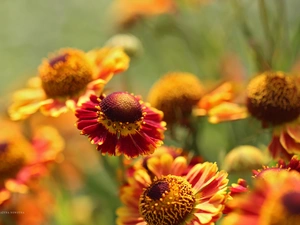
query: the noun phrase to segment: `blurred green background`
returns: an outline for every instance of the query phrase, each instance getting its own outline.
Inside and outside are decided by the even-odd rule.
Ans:
[[[194,73],[205,83],[211,84],[221,79],[222,75],[222,59],[231,52],[238,56],[242,64],[247,79],[259,71],[255,58],[255,53],[249,44],[256,42],[261,46],[261,54],[267,58],[272,57],[270,69],[290,71],[299,56],[300,36],[300,16],[299,12],[300,0],[266,0],[270,32],[272,38],[271,44],[268,37],[259,7],[260,0],[217,0],[195,6],[190,6],[178,0],[179,10],[174,14],[167,14],[150,17],[139,21],[133,26],[123,30],[115,24],[117,15],[111,15],[110,10],[112,1],[106,0],[68,0],[62,1],[56,0],[48,1],[26,0],[0,0],[0,101],[2,113],[4,114],[14,90],[23,87],[29,77],[36,75],[37,69],[43,58],[47,57],[49,53],[65,47],[79,48],[86,51],[96,48],[101,48],[110,37],[118,33],[132,34],[139,38],[143,46],[143,53],[132,59],[129,69],[121,76],[117,76],[108,84],[113,90],[124,89],[124,80],[122,76],[126,76],[127,91],[133,92],[146,98],[149,89],[156,80],[164,74],[171,71],[181,71]],[[269,141],[270,135],[267,131],[262,131],[258,122],[251,119],[229,123],[211,125],[204,119],[199,122],[201,133],[197,140],[201,153],[207,160],[221,162],[223,154],[239,144],[251,144],[257,146],[264,146]],[[85,188],[79,195],[89,196],[94,201],[101,201],[100,207],[97,202],[93,207],[94,220],[89,224],[114,224],[114,208],[119,205],[119,201],[110,201],[110,197],[116,198],[117,189],[113,187],[112,181],[107,172],[100,168],[85,173]],[[75,199],[74,195],[69,193],[68,188],[60,187],[58,183],[58,187],[54,187],[58,204],[58,208],[51,224],[74,224],[69,203]],[[252,35],[250,39],[243,34],[243,24],[246,20]],[[236,2],[240,4],[241,8],[237,7]],[[94,177],[102,178],[102,182]]]

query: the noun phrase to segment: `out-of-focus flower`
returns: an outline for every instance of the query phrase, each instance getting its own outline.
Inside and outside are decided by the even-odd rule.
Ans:
[[[191,115],[192,109],[200,99],[204,91],[203,86],[199,79],[194,75],[190,73],[180,72],[171,72],[173,73],[168,73],[158,80],[152,87],[149,92],[148,96],[148,100],[152,106],[164,112],[164,119],[168,125],[171,125],[178,122],[182,122]]]
[[[295,121],[281,125],[282,126],[277,126],[273,128],[273,132],[272,139],[268,147],[271,154],[274,159],[280,158],[289,159],[295,154],[299,154],[300,152],[300,118],[299,118],[295,120]]]
[[[54,197],[47,189],[39,184],[33,184],[33,181],[30,185],[28,193],[26,195],[14,194],[18,196],[13,196],[17,199],[15,201],[11,201],[9,205],[5,206],[4,210],[10,212],[15,212],[7,215],[8,216],[19,225],[41,225],[46,224],[54,213],[54,206],[55,202]]]
[[[241,224],[250,225],[272,225],[276,224],[284,225],[297,224],[299,223],[300,207],[300,174],[294,171],[278,170],[279,171],[271,170],[265,172],[263,177],[255,179],[253,189],[237,196],[227,204],[234,210],[225,216],[221,224],[224,225],[236,225]]]
[[[248,110],[252,116],[256,118],[262,122],[263,126],[274,125],[279,125],[287,123],[292,121],[298,118],[300,111],[300,93],[297,87],[293,78],[281,72],[266,72],[253,78],[248,85],[247,92],[247,106]]]
[[[115,92],[108,95],[102,95],[99,97],[91,94],[90,101],[83,103],[81,107],[76,110],[76,115],[78,119],[77,123],[77,127],[83,135],[87,135],[91,141],[91,143],[97,145],[97,149],[103,154],[115,155],[119,155],[123,154],[130,158],[153,153],[156,148],[162,144],[163,132],[165,129],[165,122],[162,122],[163,113],[157,109],[153,108],[148,104],[143,102],[140,98],[126,92]]]
[[[247,145],[243,145],[237,147],[233,149],[225,156],[223,164],[223,169],[228,172],[237,172],[250,171],[254,169],[256,169],[262,166],[266,162],[266,158],[261,150],[253,146]]]
[[[226,53],[222,59],[220,63],[220,75],[222,79],[221,83],[211,90],[206,92],[206,93],[200,100],[197,105],[194,109],[194,114],[197,116],[207,116],[209,122],[214,124],[226,121],[231,121],[235,120],[244,119],[247,115],[247,111],[246,107],[242,105],[244,103],[246,74],[245,69],[239,57],[234,53]]]
[[[175,2],[174,0],[142,0],[144,1],[136,0],[115,0],[112,6],[112,13],[115,18],[118,25],[125,27],[131,25],[138,19],[144,17],[154,16],[156,15],[170,13],[174,13],[176,9]]]
[[[271,167],[267,166],[263,166],[262,169],[253,170],[253,176],[255,177],[259,177],[263,176],[262,173],[263,175],[265,171],[273,170],[277,171],[278,170],[283,170],[292,171],[292,170],[296,171],[300,173],[300,161],[298,158],[298,156],[293,156],[287,164],[284,160],[280,159],[276,165]]]
[[[14,93],[12,105],[8,109],[11,119],[16,120],[24,119],[31,115],[40,109],[43,114],[56,117],[70,109],[75,110],[77,104],[86,100],[91,93],[101,93],[105,85],[112,77],[116,73],[124,71],[128,68],[129,59],[127,55],[123,52],[121,48],[106,48],[99,50],[94,50],[88,53],[75,49],[62,49],[56,53],[50,55],[49,59],[44,59],[38,70],[38,76],[32,78],[28,81],[27,88],[18,91]]]
[[[193,110],[193,114],[197,116],[208,116],[209,123],[219,123],[225,121],[230,121],[234,120],[243,119],[247,117],[248,115],[246,107],[240,105],[236,102],[237,94],[234,86],[235,86],[233,82],[228,81],[223,83],[213,90],[209,92],[202,97],[198,103],[196,108]]]
[[[186,173],[188,166],[186,158],[182,156],[174,157],[170,154],[164,154],[159,157],[152,157],[147,160],[147,170],[141,169],[134,172],[133,176],[128,179],[128,184],[121,189],[121,200],[124,205],[117,210],[117,224],[121,225],[125,224],[130,225],[138,224],[143,225],[167,224],[171,225],[184,224],[191,224],[195,225],[208,224],[212,224],[220,218],[227,196],[226,192],[228,180],[226,178],[228,174],[224,171],[219,172],[216,164],[207,162],[195,165]]]
[[[31,180],[44,174],[48,171],[47,165],[51,162],[53,162],[64,147],[64,143],[62,139],[55,129],[51,127],[42,127],[34,131],[32,138],[30,141],[24,137],[20,129],[14,123],[0,120],[0,124],[2,128],[0,132],[0,157],[1,161],[0,172],[0,183],[1,199],[0,205],[10,196],[6,191],[24,193],[28,191],[27,184]]]
[[[95,49],[90,51],[86,54],[88,58],[92,63],[93,67],[93,78],[94,78],[96,82],[99,78],[107,82],[116,74],[124,71],[128,69],[130,60],[129,56],[125,53],[123,47],[121,46],[117,46],[115,47],[106,47],[98,49]]]
[[[284,160],[280,159],[276,165],[271,167],[262,165],[262,169],[260,169],[252,170],[253,176],[254,179],[264,178],[266,172],[272,171],[277,172],[281,170],[290,171],[296,171],[300,174],[300,162],[297,156],[294,156],[287,164]],[[230,205],[230,201],[241,194],[249,191],[249,188],[246,181],[243,179],[239,179],[237,183],[233,183],[229,189],[230,189],[230,194],[229,192],[230,197],[228,202],[226,202],[226,205],[224,214],[226,214],[232,211],[233,209]]]
[[[238,195],[247,191],[248,189],[248,185],[246,181],[246,180],[240,178],[237,183],[233,183],[229,189],[230,191],[230,196],[233,196],[231,197]]]
[[[250,114],[254,117],[261,121],[264,128],[271,125],[273,133],[271,142],[268,147],[271,154],[274,159],[281,158],[291,158],[293,154],[296,154],[300,152],[300,123],[299,119],[300,109],[300,92],[296,84],[294,77],[283,73],[284,72],[265,72],[253,78],[248,85],[247,92],[247,107]]]
[[[241,179],[238,179],[237,183],[233,183],[229,188],[229,194],[228,201],[226,201],[225,208],[223,212],[225,214],[227,214],[232,211],[232,210],[228,204],[234,197],[238,196],[243,193],[247,192],[249,189],[248,185],[246,181],[246,180],[239,178]]]
[[[122,47],[128,56],[131,57],[137,56],[141,55],[143,51],[143,47],[141,42],[136,36],[129,34],[117,34],[109,39],[106,43],[106,46],[111,47]]]

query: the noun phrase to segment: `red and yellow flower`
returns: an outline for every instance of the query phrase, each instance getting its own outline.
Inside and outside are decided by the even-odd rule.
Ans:
[[[83,135],[87,135],[91,141],[91,143],[97,145],[97,149],[103,154],[115,155],[119,155],[123,154],[129,158],[136,157],[140,155],[147,155],[153,153],[156,148],[162,144],[163,134],[165,127],[165,122],[162,121],[163,113],[157,109],[153,108],[148,104],[143,102],[138,96],[135,96],[126,92],[114,92],[108,95],[102,95],[99,97],[95,95],[90,95],[90,100],[82,104],[81,107],[76,110],[76,117],[78,118],[77,127]]]
[[[254,186],[252,190],[235,196],[228,204],[231,209],[233,209],[224,219],[221,224],[224,225],[236,225],[240,224],[249,225],[272,225],[276,224],[285,225],[298,224],[300,217],[300,176],[299,172],[283,170],[269,170],[264,172],[263,177],[257,177],[254,181]]]
[[[131,225],[138,224],[142,225],[167,224],[169,225],[186,224],[200,225],[205,224],[214,224],[221,216],[227,196],[226,192],[228,180],[226,179],[227,173],[223,171],[218,171],[217,164],[208,162],[195,164],[186,174],[188,163],[185,157],[182,156],[174,157],[170,154],[165,154],[158,156],[153,156],[147,160],[147,169],[140,169],[135,171],[133,175],[128,180],[128,184],[121,189],[121,200],[124,205],[117,210],[117,225]]]
[[[32,78],[28,81],[27,88],[16,91],[13,97],[13,102],[8,111],[11,119],[16,120],[24,119],[31,115],[40,109],[43,114],[56,117],[70,109],[75,111],[76,105],[87,100],[91,93],[101,93],[106,83],[111,79],[114,74],[121,72],[127,69],[129,64],[129,58],[121,48],[104,48],[99,50],[93,50],[87,53],[77,49],[62,49],[55,53],[50,55],[49,59],[44,59],[38,69],[38,76]]]
[[[1,127],[3,128],[0,132],[0,157],[1,161],[0,172],[0,205],[4,203],[10,198],[12,192],[24,193],[28,192],[27,183],[34,179],[48,172],[48,163],[55,161],[57,157],[64,147],[64,141],[55,129],[51,127],[41,127],[34,131],[31,141],[24,136],[19,128],[14,124],[12,122],[0,121]]]
[[[262,169],[253,170],[253,177],[259,177],[263,176],[264,172],[266,171],[273,170],[277,171],[279,170],[283,170],[292,171],[292,170],[296,171],[300,173],[300,161],[298,157],[299,156],[294,155],[287,164],[283,159],[281,159],[279,160],[275,166],[270,166],[272,167],[267,166],[263,166]]]

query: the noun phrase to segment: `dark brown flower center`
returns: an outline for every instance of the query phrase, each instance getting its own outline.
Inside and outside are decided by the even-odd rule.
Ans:
[[[294,191],[293,191],[286,194],[282,197],[282,202],[285,207],[289,213],[290,213],[294,215],[300,215],[300,192]]]
[[[170,191],[169,186],[169,184],[165,181],[160,181],[162,182],[158,182],[153,185],[149,190],[147,194],[147,196],[153,200],[160,200],[158,199],[162,198],[163,194]]]
[[[300,94],[297,88],[293,79],[282,73],[278,72],[274,73],[270,72],[267,72],[256,77],[249,83],[247,91],[247,107],[249,112],[255,117],[263,122],[263,123],[277,125],[292,121],[298,117],[300,112]]]
[[[87,84],[92,81],[92,69],[91,65],[87,59],[84,52],[77,50],[65,49],[60,52],[54,57],[48,60],[44,60],[39,69],[39,75],[41,79],[43,88],[48,97],[53,98],[60,98],[73,97],[77,96],[85,89]]]
[[[8,147],[8,143],[7,142],[4,142],[0,143],[0,155],[1,153],[2,152],[6,151]]]
[[[102,111],[108,119],[109,119],[114,122],[116,122],[114,121],[126,123],[126,122],[133,123],[141,119],[141,118],[143,114],[142,107],[138,99],[137,99],[132,95],[128,93],[124,92],[115,92],[109,95],[100,102],[100,106]]]
[[[184,178],[182,177],[171,175],[161,177],[160,179],[155,178],[153,182],[144,192],[140,197],[139,207],[140,213],[148,225],[174,225],[183,224],[187,220],[189,215],[191,215],[196,200],[193,191],[191,184]]]

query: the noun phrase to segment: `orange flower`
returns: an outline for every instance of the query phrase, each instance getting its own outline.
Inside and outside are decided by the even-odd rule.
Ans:
[[[101,50],[94,50],[88,53],[75,49],[62,49],[56,53],[51,55],[48,59],[44,59],[42,63],[39,67],[38,76],[30,79],[26,88],[16,92],[13,97],[13,102],[8,111],[12,120],[19,120],[24,119],[31,115],[40,109],[43,114],[50,116],[56,117],[70,109],[75,111],[76,105],[87,100],[91,93],[101,93],[104,86],[112,77],[116,73],[122,72],[128,68],[129,58],[120,48],[105,48]]]
[[[144,1],[136,0],[116,0],[113,5],[112,7],[113,15],[118,17],[117,18],[117,22],[121,25],[128,25],[135,21],[138,17],[152,16],[167,13],[171,13],[175,12],[175,1],[173,0],[142,0]]]
[[[27,183],[33,178],[38,177],[47,172],[47,166],[49,162],[53,162],[64,146],[64,143],[62,139],[55,129],[51,127],[42,127],[34,131],[32,139],[30,141],[25,138],[18,127],[13,123],[4,121],[0,121],[1,127],[3,128],[0,132],[0,157],[1,161],[0,170],[0,193],[1,191],[0,205],[9,198],[10,194],[7,192],[16,192],[23,193],[27,192]]]
[[[113,92],[107,96],[103,95],[99,96],[93,95],[90,96],[90,101],[83,103],[81,107],[76,110],[76,115],[78,119],[77,124],[77,128],[81,130],[81,134],[87,135],[93,144],[97,145],[97,149],[103,154],[115,155],[119,155],[123,154],[129,158],[136,157],[140,155],[147,155],[153,153],[155,149],[163,143],[162,140],[164,136],[163,133],[165,129],[165,122],[162,121],[163,113],[157,109],[150,107],[149,103],[144,103],[140,98],[126,92]]]
[[[121,47],[104,47],[104,48],[92,50],[88,52],[87,51],[87,56],[92,63],[94,70],[93,75],[95,80],[99,79],[100,78],[106,81],[109,81],[112,77],[113,75],[124,71],[128,69],[129,65],[130,59]]]
[[[147,170],[143,169],[136,170],[133,175],[128,180],[128,184],[121,189],[121,200],[124,205],[117,210],[117,224],[121,225],[125,224],[130,225],[138,224],[142,225],[169,224],[167,225],[188,224],[198,225],[207,224],[212,224],[220,218],[227,196],[226,192],[228,180],[226,179],[227,173],[223,171],[218,172],[217,164],[207,162],[195,165],[186,173],[188,166],[186,158],[181,156],[174,157],[170,154],[163,154],[159,156],[153,156],[147,160]],[[152,174],[156,175],[153,178]]]
[[[236,225],[240,224],[249,225],[271,225],[278,224],[283,225],[298,224],[300,217],[300,174],[294,171],[280,170],[269,170],[264,173],[262,177],[256,178],[253,189],[237,196],[233,200],[228,203],[230,207],[233,211],[228,214],[221,223],[223,225]]]
[[[5,215],[6,219],[8,219],[3,221],[14,221],[14,224],[23,225],[42,225],[47,223],[53,213],[54,209],[54,198],[49,191],[42,186],[36,182],[32,182],[29,187],[29,192],[25,195],[17,194],[13,194],[17,201],[12,201],[3,208],[3,211],[10,212],[10,213]],[[0,217],[0,224],[2,220]]]
[[[193,111],[196,116],[208,116],[209,122],[214,123],[220,123],[218,122],[237,120],[246,118],[248,115],[246,107],[240,105],[235,103],[237,95],[233,82],[228,81],[223,83],[213,90],[209,92],[202,97],[198,103],[197,107]]]

